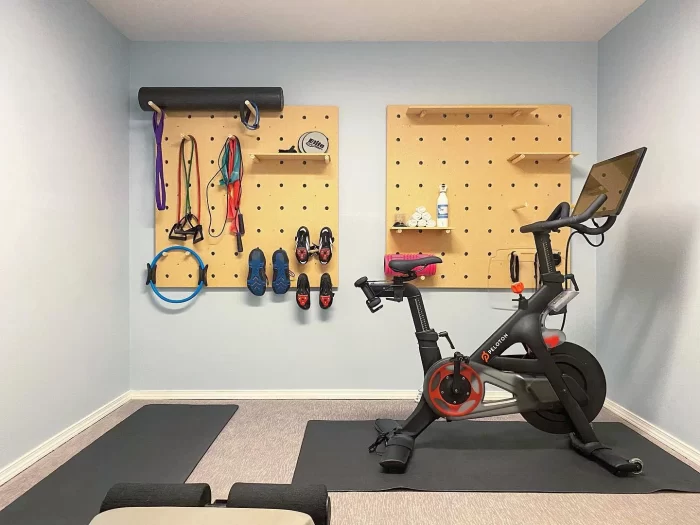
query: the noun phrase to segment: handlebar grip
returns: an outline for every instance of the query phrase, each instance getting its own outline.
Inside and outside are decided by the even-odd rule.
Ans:
[[[367,277],[363,277],[359,279],[354,283],[355,287],[361,288],[367,299],[366,304],[372,313],[374,313],[383,307],[381,304],[381,299],[376,296],[369,283]]]
[[[595,213],[607,199],[607,195],[603,194],[597,197],[586,210],[585,212],[579,215],[553,220],[541,221],[526,225],[520,228],[520,233],[531,233],[536,232],[549,231],[582,223],[591,219]]]

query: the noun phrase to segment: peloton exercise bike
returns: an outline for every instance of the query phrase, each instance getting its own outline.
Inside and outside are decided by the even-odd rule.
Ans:
[[[602,367],[592,354],[582,347],[566,341],[563,332],[548,330],[546,339],[544,335],[546,317],[565,313],[567,305],[579,292],[574,274],[563,275],[556,267],[549,234],[565,227],[573,229],[571,235],[602,235],[613,226],[624,205],[646,152],[645,147],[593,165],[572,215],[568,203],[560,203],[546,220],[522,226],[520,232],[533,234],[541,273],[537,290],[528,299],[522,295],[523,284],[513,285],[513,291],[518,294],[517,311],[469,357],[456,351],[452,357],[442,358],[437,342],[443,336],[455,350],[447,332],[438,333],[430,327],[419,289],[408,282],[416,278],[416,268],[442,262],[440,258],[431,256],[413,260],[391,261],[388,267],[400,274],[390,282],[371,282],[365,276],[355,282],[367,298],[366,304],[373,314],[382,308],[381,298],[399,302],[407,298],[413,319],[422,365],[425,373],[422,396],[413,413],[402,424],[389,420],[376,420],[378,438],[370,448],[373,453],[381,443],[386,445],[380,463],[386,471],[403,472],[408,465],[416,439],[431,423],[442,417],[450,421],[518,413],[529,423],[542,431],[555,434],[569,434],[571,447],[586,458],[594,460],[616,475],[621,476],[642,473],[642,460],[623,458],[599,441],[590,423],[601,412],[606,396],[606,380]],[[511,399],[484,401],[485,384],[492,384],[512,394]],[[525,351],[519,355],[501,355],[516,343],[521,343]],[[591,219],[594,226],[583,225]],[[606,221],[598,225],[596,218]],[[567,289],[569,281],[574,289]]]

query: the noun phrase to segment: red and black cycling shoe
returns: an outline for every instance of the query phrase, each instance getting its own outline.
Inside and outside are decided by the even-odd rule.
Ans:
[[[298,262],[303,265],[307,263],[309,259],[311,247],[309,231],[307,227],[301,226],[296,233],[295,242],[295,255]]]
[[[306,310],[310,309],[310,286],[309,282],[308,277],[305,273],[301,273],[297,278],[296,300],[297,304],[301,309]]]
[[[320,287],[319,304],[322,309],[328,309],[332,304],[334,295],[332,283],[330,274],[324,273],[321,277],[320,283]]]
[[[333,236],[332,231],[329,227],[324,227],[321,229],[318,250],[318,254],[321,264],[328,264],[332,257],[332,248],[334,240]]]

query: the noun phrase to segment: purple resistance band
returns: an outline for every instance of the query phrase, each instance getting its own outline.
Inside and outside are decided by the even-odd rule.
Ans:
[[[166,207],[166,196],[164,176],[163,165],[162,140],[164,127],[165,114],[161,112],[160,121],[159,121],[157,112],[153,112],[153,127],[156,145],[155,174],[155,198],[157,209],[163,211]]]

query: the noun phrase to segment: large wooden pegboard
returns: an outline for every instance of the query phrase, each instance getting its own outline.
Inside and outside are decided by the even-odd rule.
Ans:
[[[319,106],[288,106],[280,113],[262,113],[259,130],[247,130],[234,112],[167,112],[162,144],[168,209],[155,212],[155,253],[174,244],[181,244],[194,249],[208,266],[208,287],[245,287],[248,273],[248,257],[251,250],[259,246],[266,255],[268,279],[272,280],[272,254],[280,247],[285,249],[290,260],[290,269],[296,274],[306,272],[312,287],[319,287],[321,273],[328,272],[331,276],[334,286],[338,285],[339,238],[338,225],[338,108]],[[244,252],[236,255],[236,242],[228,227],[220,238],[211,238],[206,200],[207,183],[217,170],[220,150],[229,134],[240,138],[244,173],[241,207],[245,223]],[[184,242],[169,240],[169,231],[177,219],[177,197],[178,157],[181,135],[192,135],[198,143],[201,176],[203,241],[193,245],[191,238]],[[304,266],[298,264],[294,255],[294,236],[300,226],[309,227],[312,242],[317,243],[321,227],[327,226],[332,229],[335,239],[333,259],[326,265],[321,265],[315,256]],[[195,287],[197,283],[197,265],[185,253],[172,252],[158,262],[157,283],[159,287]],[[279,150],[295,145],[302,134],[312,130],[322,131],[329,139],[328,162],[322,157],[312,160],[303,156],[274,158]],[[226,195],[216,176],[209,190],[209,200],[212,207],[212,226],[216,234],[220,230],[226,210]],[[193,168],[191,198],[196,199],[195,172]],[[189,158],[189,144],[185,149]],[[192,210],[196,214],[196,200]]]
[[[538,220],[544,220],[558,203],[569,200],[571,193],[571,107],[566,105],[467,107],[441,107],[393,105],[387,107],[387,164],[386,253],[431,253],[442,257],[437,274],[417,283],[421,286],[447,288],[504,288],[510,286],[509,269],[504,253],[521,249],[521,280],[529,287],[534,286],[534,273],[531,269],[534,250],[533,235],[519,233],[520,226]],[[438,187],[443,183],[448,185],[450,231],[425,229],[391,230],[397,212],[410,216],[417,206],[424,206],[435,218]],[[552,234],[553,250],[564,253],[567,231]],[[516,157],[516,153],[535,154]]]

